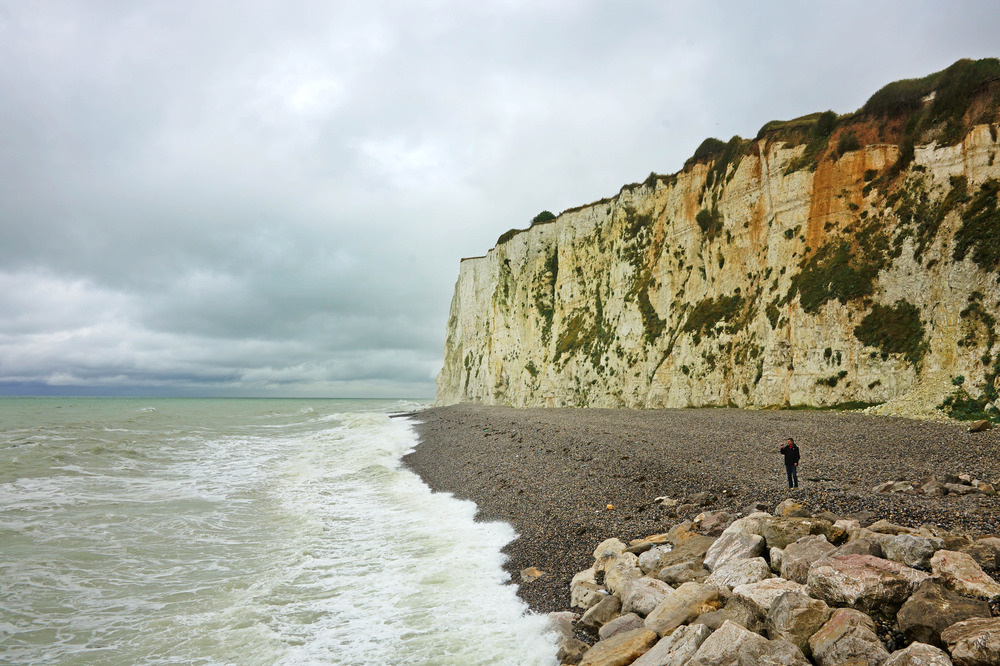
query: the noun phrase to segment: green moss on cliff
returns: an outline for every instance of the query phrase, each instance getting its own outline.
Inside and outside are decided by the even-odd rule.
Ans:
[[[878,348],[885,354],[900,354],[913,365],[919,364],[927,350],[928,346],[924,338],[925,332],[918,308],[905,300],[900,299],[892,307],[879,304],[874,305],[869,313],[854,330],[855,337],[865,345]]]
[[[786,301],[798,294],[803,311],[815,315],[825,303],[835,299],[842,303],[871,295],[874,289],[873,284],[883,262],[876,258],[864,256],[852,249],[851,243],[842,239],[835,239],[820,247],[811,257],[800,262],[800,272],[793,277]]]
[[[699,302],[689,313],[681,330],[692,334],[695,344],[700,344],[702,336],[714,337],[716,333],[716,327],[722,322],[727,322],[734,319],[739,315],[744,300],[741,296],[735,294],[731,296],[723,296],[716,298],[706,298]]]
[[[952,257],[957,261],[962,261],[971,250],[973,261],[985,271],[994,271],[1000,268],[1000,213],[997,206],[997,198],[1000,185],[997,180],[991,179],[984,182],[962,215],[962,225],[955,235],[955,244]]]

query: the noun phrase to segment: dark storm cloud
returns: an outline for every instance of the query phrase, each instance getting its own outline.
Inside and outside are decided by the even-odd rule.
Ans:
[[[675,172],[706,136],[752,135],[767,121],[821,110],[852,111],[883,83],[939,70],[961,57],[996,56],[997,11],[991,3],[804,3],[520,2],[168,2],[0,2],[0,392],[84,391],[256,395],[432,395],[459,257],[483,254],[507,228],[522,227],[543,207],[555,211],[604,197],[651,172]]]

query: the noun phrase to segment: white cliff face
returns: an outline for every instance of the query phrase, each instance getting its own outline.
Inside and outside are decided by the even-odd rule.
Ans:
[[[919,145],[909,166],[896,178],[890,173],[900,154],[895,144],[878,144],[820,159],[814,170],[790,166],[806,147],[755,141],[747,154],[729,164],[697,163],[672,176],[661,176],[622,190],[617,197],[561,214],[558,218],[505,238],[484,257],[462,260],[451,309],[437,399],[442,404],[464,401],[521,406],[639,407],[825,405],[848,402],[883,403],[933,384],[929,402],[939,402],[954,376],[963,376],[971,393],[992,383],[999,365],[1000,267],[975,256],[977,247],[1000,240],[975,236],[970,221],[981,208],[988,216],[992,179],[1000,179],[996,126],[979,125],[957,146]],[[955,250],[965,244],[964,257],[956,260]]]

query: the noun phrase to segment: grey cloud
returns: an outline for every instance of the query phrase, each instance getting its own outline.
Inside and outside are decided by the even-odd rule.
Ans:
[[[933,2],[724,4],[639,2],[375,2],[369,3],[259,2],[0,2],[0,388],[0,392],[62,390],[218,394],[361,395],[432,394],[459,257],[483,254],[504,230],[523,226],[542,208],[556,211],[614,194],[623,183],[678,169],[705,136],[753,135],[764,122],[829,108],[849,112],[885,82],[941,69],[960,57],[994,56],[998,11],[991,2],[965,3],[943,10]]]

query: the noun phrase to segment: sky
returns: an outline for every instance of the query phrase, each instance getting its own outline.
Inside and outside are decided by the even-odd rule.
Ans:
[[[431,398],[442,361],[447,316],[461,257],[484,255],[509,228],[526,227],[540,210],[559,211],[609,196],[652,173],[675,173],[706,137],[754,136],[764,123],[828,109],[851,113],[886,82],[938,72],[960,58],[1000,57],[1000,4],[993,2],[719,2],[519,0],[366,2],[271,0],[0,1],[0,395],[87,395]]]

